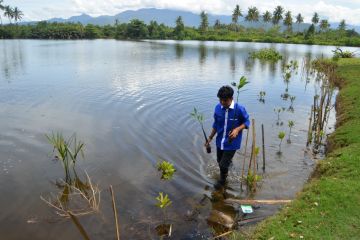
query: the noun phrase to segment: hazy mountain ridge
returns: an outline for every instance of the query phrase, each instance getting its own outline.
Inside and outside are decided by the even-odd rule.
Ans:
[[[116,19],[121,23],[126,23],[135,18],[139,19],[143,21],[148,24],[151,20],[157,21],[159,24],[162,23],[168,26],[175,26],[175,21],[178,16],[182,16],[185,25],[192,27],[198,27],[200,24],[200,19],[199,15],[191,12],[178,10],[149,8],[143,8],[145,9],[133,10],[128,10],[120,13],[113,16],[105,15],[97,17],[91,17],[90,15],[84,14],[77,16],[73,16],[67,19],[59,18],[53,18],[46,21],[51,22],[79,22],[83,24],[90,24],[101,25],[114,24]],[[208,14],[209,26],[214,25],[215,21],[219,19],[221,23],[230,24],[232,17],[227,15],[218,15]],[[265,24],[262,22],[256,22],[252,23],[244,21],[244,17],[239,19],[239,24],[245,27],[252,27],[257,28],[262,27],[268,29],[273,25],[269,23]],[[308,23],[303,23],[298,26],[295,22],[293,25],[293,29],[302,31],[308,28],[310,24]],[[354,28],[358,32],[360,32],[360,26],[356,26],[348,25],[347,28],[350,29]],[[336,28],[338,25],[338,23],[330,23],[332,28]],[[281,25],[284,30],[285,26]]]

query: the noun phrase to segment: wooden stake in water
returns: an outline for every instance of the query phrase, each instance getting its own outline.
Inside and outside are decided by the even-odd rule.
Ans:
[[[112,199],[112,204],[114,215],[116,227],[116,234],[117,240],[120,240],[119,229],[118,219],[116,207],[115,203],[115,199],[113,191],[112,185],[110,185],[110,191]]]
[[[85,230],[81,224],[76,216],[70,211],[66,212],[68,213],[71,219],[78,229],[85,240],[90,240],[90,239]]]
[[[247,130],[246,140],[245,147],[244,156],[242,168],[241,183],[241,191],[242,189],[242,181],[244,177],[244,171],[246,159],[247,146],[248,142],[249,130]]]
[[[254,179],[256,179],[256,156],[255,152],[256,144],[256,140],[255,125],[255,121],[256,120],[252,119],[252,124],[253,140],[252,138],[253,147],[252,145],[253,151],[252,149],[253,155],[252,153],[253,157],[253,169]],[[253,183],[253,188],[255,192],[256,190],[256,180],[254,180]]]
[[[264,133],[264,126],[262,123],[262,148],[263,152],[262,150],[263,155],[262,153],[263,157],[263,166],[262,168],[264,172],[265,170],[265,148]]]
[[[314,109],[313,105],[311,108],[310,118],[309,119],[308,135],[307,141],[307,145],[308,147],[311,142],[312,136],[312,118],[313,114],[312,116]]]

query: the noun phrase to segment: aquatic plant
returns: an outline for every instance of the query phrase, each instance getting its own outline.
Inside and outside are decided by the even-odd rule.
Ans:
[[[259,101],[263,103],[265,103],[265,98],[266,92],[264,91],[260,91],[258,97],[259,95]]]
[[[257,183],[258,182],[262,180],[262,177],[253,173],[251,170],[249,170],[246,178],[246,183],[249,188],[249,189],[251,192],[255,191],[255,187],[254,187]]]
[[[351,52],[347,50],[343,51],[340,47],[336,47],[336,49],[331,51],[333,52],[333,58],[334,60],[338,60],[340,58],[354,58],[355,56],[355,52]]]
[[[281,154],[282,153],[281,149],[281,145],[283,140],[285,136],[285,132],[281,131],[278,133],[278,138],[280,139],[279,148],[279,149],[278,153]]]
[[[239,79],[239,83],[233,82],[230,84],[235,87],[237,91],[236,104],[238,104],[239,95],[241,91],[239,91],[249,83],[249,82],[245,76],[243,76]],[[232,121],[232,125],[229,133],[230,135],[234,128],[235,121]],[[237,108],[235,108],[234,119],[236,119],[237,115]],[[229,138],[228,142],[229,140],[230,144],[232,141],[233,140]]]
[[[286,82],[286,87],[285,92],[288,92],[288,86],[293,73],[298,74],[297,69],[298,71],[298,62],[296,60],[292,60],[289,63],[285,64],[284,68],[283,66],[283,77],[285,84]]]
[[[198,121],[201,127],[205,140],[206,143],[208,140],[206,133],[204,129],[203,122],[204,124],[204,115],[198,112],[198,111],[194,106],[194,109],[192,113],[190,113],[191,117],[192,117],[197,121]],[[208,153],[211,153],[211,146],[209,145],[208,144],[206,148]]]
[[[165,194],[163,192],[159,192],[159,194],[156,198],[157,202],[158,201],[156,205],[157,206],[162,209],[164,209],[171,205],[172,203],[168,196],[168,194],[163,195]]]
[[[293,128],[295,123],[293,122],[295,121],[290,120],[288,121],[289,133],[287,141],[289,143],[291,143],[291,134],[292,128]]]
[[[156,198],[157,201],[156,206],[161,209],[161,210],[163,214],[163,224],[159,226],[158,227],[158,228],[163,229],[163,228],[167,228],[167,224],[165,224],[167,220],[167,216],[166,211],[167,207],[169,207],[172,203],[172,202],[168,196],[168,194],[163,195],[165,194],[163,192],[159,192],[159,194]],[[171,227],[171,225],[168,226]]]
[[[276,124],[279,125],[283,125],[283,123],[280,119],[280,116],[281,112],[285,111],[285,108],[284,107],[280,107],[278,108],[274,108],[274,111],[277,115],[277,120]]]
[[[290,99],[290,105],[288,109],[288,111],[293,112],[294,112],[294,109],[293,104],[296,98],[296,96],[291,96],[289,97]]]
[[[65,172],[65,180],[66,182],[71,181],[70,167],[72,166],[74,170],[79,153],[84,159],[84,153],[83,148],[84,150],[85,144],[81,141],[77,140],[76,135],[74,134],[67,140],[63,137],[62,133],[57,132],[59,133],[53,133],[50,135],[45,135],[50,144],[53,146],[53,153],[56,149],[58,155],[55,155],[55,159],[59,159],[61,162]]]
[[[168,162],[164,160],[165,161],[161,161],[163,162],[158,163],[157,168],[158,166],[158,171],[161,171],[162,174],[161,179],[168,180],[172,178],[174,173],[175,173],[176,169],[174,168],[173,164]]]
[[[257,51],[254,51],[250,53],[250,57],[252,58],[256,58],[261,60],[276,61],[277,61],[282,59],[282,55],[279,52],[272,48],[264,48]]]

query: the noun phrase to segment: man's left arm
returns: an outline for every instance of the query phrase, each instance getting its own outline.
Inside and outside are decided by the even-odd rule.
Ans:
[[[237,137],[240,132],[244,129],[248,129],[250,125],[249,115],[248,114],[245,109],[246,108],[241,107],[239,108],[240,114],[239,113],[240,117],[239,115],[240,126],[237,127],[232,130],[229,136],[229,137],[233,139]]]

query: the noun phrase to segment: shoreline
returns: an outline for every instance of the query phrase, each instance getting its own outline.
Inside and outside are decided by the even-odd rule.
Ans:
[[[360,90],[360,58],[340,59],[337,65],[336,74],[343,81],[335,83],[339,90],[336,100],[336,129],[327,140],[331,147],[323,160],[318,161],[314,170],[308,181],[291,204],[285,206],[277,213],[255,226],[253,232],[246,238],[240,233],[233,234],[234,239],[287,239],[291,238],[304,239],[352,239],[360,234],[360,207],[358,203],[360,199],[360,161],[360,137],[356,134],[360,128],[360,98],[358,94]]]

